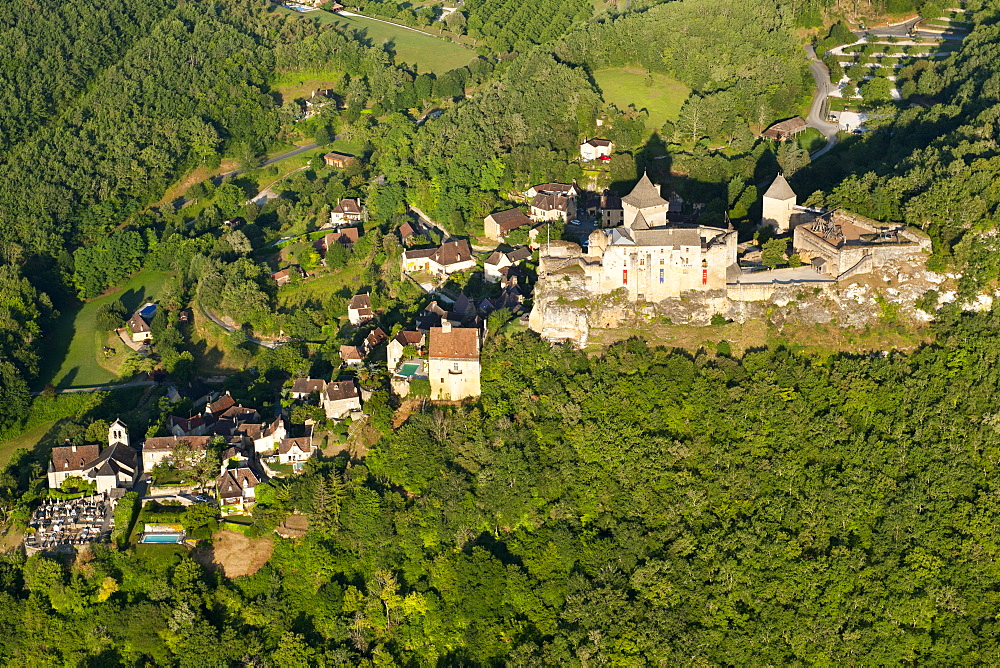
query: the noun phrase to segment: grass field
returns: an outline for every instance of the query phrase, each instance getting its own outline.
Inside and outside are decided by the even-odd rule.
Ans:
[[[416,64],[420,72],[432,72],[438,74],[466,65],[477,56],[475,52],[450,41],[403,27],[360,16],[349,17],[324,11],[316,11],[303,14],[279,7],[275,11],[288,13],[306,19],[314,19],[324,23],[332,23],[347,29],[364,30],[369,41],[375,46],[388,45],[395,54],[395,62]]]
[[[666,121],[676,121],[680,110],[690,91],[684,84],[671,77],[660,74],[647,74],[644,70],[637,68],[610,68],[594,71],[593,76],[602,92],[603,100],[625,110],[631,103],[638,109],[645,109],[649,115],[647,126],[650,130],[659,130]],[[653,83],[647,86],[647,79],[650,75]]]
[[[85,387],[110,383],[118,378],[103,367],[98,360],[103,360],[101,346],[105,340],[105,335],[97,330],[96,321],[97,310],[103,304],[119,298],[130,312],[134,310],[143,303],[156,297],[170,276],[167,272],[142,271],[133,276],[126,284],[114,292],[62,313],[42,345],[42,365],[36,389],[40,389],[50,382],[58,388]]]

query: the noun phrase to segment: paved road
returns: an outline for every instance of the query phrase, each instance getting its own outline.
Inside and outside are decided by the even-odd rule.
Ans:
[[[864,38],[866,33],[875,36],[883,37],[894,36],[898,37],[903,36],[908,36],[914,25],[920,21],[922,17],[916,17],[896,24],[874,27],[866,31],[859,31],[855,33],[859,38]]]
[[[280,155],[265,161],[260,165],[263,167],[268,166],[277,162],[313,149],[317,147],[317,143],[313,142],[286,153]],[[240,173],[238,170],[236,174]],[[334,138],[336,141],[337,137]]]
[[[838,142],[837,132],[838,128],[837,124],[827,122],[825,118],[826,108],[826,101],[833,86],[830,81],[828,68],[817,58],[812,45],[806,45],[805,48],[810,62],[809,64],[811,72],[816,84],[816,92],[806,120],[807,126],[815,129],[823,134],[827,142],[825,146],[811,155],[811,159],[816,159],[832,149]]]

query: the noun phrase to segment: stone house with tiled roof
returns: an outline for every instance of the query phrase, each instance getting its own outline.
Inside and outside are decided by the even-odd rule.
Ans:
[[[151,437],[146,439],[142,446],[142,466],[144,471],[149,472],[153,467],[170,458],[174,450],[181,441],[185,442],[195,451],[201,451],[207,457],[207,448],[212,436],[186,436],[182,437],[172,436],[165,437]]]
[[[346,198],[341,200],[331,211],[330,224],[335,227],[346,226],[353,225],[363,220],[364,216],[362,207],[357,199]]]
[[[262,482],[249,466],[240,466],[234,469],[227,470],[217,479],[216,484],[220,502],[223,507],[230,507],[240,511],[250,509],[255,503],[255,488]]]
[[[476,328],[454,328],[449,321],[444,320],[441,327],[431,328],[429,335],[429,357],[428,374],[431,386],[431,398],[437,400],[461,400],[466,398],[477,397],[481,394],[480,333]]]
[[[329,381],[322,397],[322,404],[328,419],[341,419],[348,416],[353,411],[361,411],[361,403],[359,391],[353,379]]]
[[[476,264],[471,247],[466,239],[447,242],[438,247],[433,248],[405,250],[402,254],[402,271],[407,272],[413,272],[422,271],[438,275],[447,275],[474,268]]]
[[[514,230],[527,226],[533,225],[534,221],[519,208],[510,209],[493,213],[484,218],[484,235],[488,238],[498,241],[500,241]]]
[[[351,325],[358,326],[366,322],[373,320],[375,316],[369,294],[358,294],[353,296],[348,306],[348,317]]]
[[[546,221],[561,220],[565,222],[576,217],[577,213],[575,197],[562,193],[539,193],[532,198],[530,206],[531,218],[536,221]]]
[[[387,344],[387,361],[388,369],[392,372],[396,370],[403,358],[403,352],[406,347],[412,347],[419,353],[423,348],[425,344],[426,338],[425,334],[419,331],[414,331],[402,330]]]
[[[361,350],[357,346],[341,345],[339,351],[339,355],[345,365],[350,366],[359,366],[363,364],[363,355]]]
[[[277,452],[278,462],[281,464],[291,464],[303,462],[316,454],[316,448],[313,446],[311,437],[306,436],[302,437],[284,438],[280,443]]]
[[[583,142],[580,146],[580,153],[582,160],[591,161],[609,157],[613,150],[614,145],[611,141],[602,139],[593,138]]]
[[[313,379],[308,377],[295,379],[292,386],[288,391],[289,395],[296,399],[305,399],[315,393],[321,393],[325,390],[326,382],[321,379]]]
[[[152,334],[150,325],[142,316],[138,311],[132,315],[127,324],[127,328],[130,333],[132,341],[138,343],[152,343]]]

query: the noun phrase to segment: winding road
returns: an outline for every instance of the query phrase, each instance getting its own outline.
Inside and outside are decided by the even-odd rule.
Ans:
[[[818,130],[826,139],[826,145],[809,156],[813,160],[819,158],[833,148],[838,142],[838,124],[827,122],[825,117],[827,110],[826,104],[829,94],[834,86],[830,81],[829,70],[823,62],[818,59],[811,44],[806,44],[805,48],[809,62],[809,66],[816,85],[816,92],[806,120],[807,126]]]

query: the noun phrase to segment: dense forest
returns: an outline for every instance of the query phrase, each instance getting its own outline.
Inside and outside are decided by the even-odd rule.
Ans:
[[[388,416],[375,410],[373,422],[387,433],[361,465],[335,460],[318,463],[300,477],[259,487],[252,533],[264,534],[291,511],[306,513],[309,535],[295,541],[275,538],[274,555],[256,575],[226,579],[184,556],[101,546],[70,564],[44,557],[7,556],[0,567],[0,657],[9,664],[155,661],[167,665],[235,665],[460,664],[578,665],[599,663],[976,663],[997,655],[995,545],[998,418],[994,399],[1000,387],[999,315],[942,314],[937,343],[910,354],[808,358],[783,349],[749,352],[742,360],[703,351],[694,356],[630,341],[615,344],[600,358],[547,344],[528,334],[494,337],[486,348],[482,403],[466,408],[428,408],[391,433]],[[44,483],[36,474],[2,479],[30,499]],[[211,518],[191,511],[181,519],[195,532],[211,524]]]

